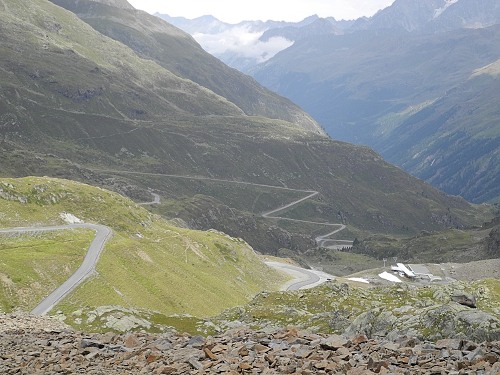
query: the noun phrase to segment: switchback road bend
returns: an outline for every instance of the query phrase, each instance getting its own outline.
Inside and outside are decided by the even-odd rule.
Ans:
[[[96,234],[88,249],[84,259],[80,267],[60,286],[56,289],[37,306],[32,310],[32,314],[39,315],[45,315],[61,300],[72,291],[95,271],[95,267],[101,253],[107,241],[111,236],[112,232],[110,228],[102,225],[90,224],[72,224],[55,226],[0,229],[0,233],[23,233],[46,232],[82,228],[94,230]]]
[[[335,227],[336,229],[325,234],[315,237],[315,240],[318,246],[333,249],[352,247],[352,240],[341,240],[328,238],[338,233],[346,228],[345,224],[337,223],[320,222],[288,218],[276,214],[280,212],[293,207],[305,201],[314,197],[320,193],[316,191],[297,189],[285,187],[247,182],[197,176],[188,176],[169,174],[115,170],[93,169],[94,171],[99,172],[109,173],[157,176],[193,180],[219,182],[240,185],[260,187],[303,193],[306,195],[302,198],[298,199],[269,211],[260,214],[261,216],[268,219],[275,219],[312,224],[330,227]],[[145,204],[159,204],[159,198],[158,194],[153,193],[154,201]]]

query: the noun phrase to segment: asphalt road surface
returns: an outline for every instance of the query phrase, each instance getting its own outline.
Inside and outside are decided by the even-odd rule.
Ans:
[[[110,170],[94,169],[94,171],[101,172],[121,173],[141,175],[160,176],[191,180],[210,181],[249,186],[263,187],[288,191],[300,192],[306,194],[306,196],[279,207],[272,210],[261,213],[261,216],[268,219],[276,219],[294,222],[300,222],[321,225],[338,227],[335,230],[323,235],[317,236],[315,239],[318,246],[332,249],[351,248],[353,241],[332,239],[329,237],[345,229],[345,225],[338,223],[333,223],[319,222],[288,218],[275,215],[279,212],[290,208],[305,201],[314,197],[320,193],[318,191],[297,189],[285,187],[247,182],[197,176],[187,176],[171,174],[163,174],[159,173]],[[143,204],[160,204],[160,197],[156,198],[157,194],[151,193],[154,197],[154,201]]]
[[[150,192],[153,198],[153,200],[149,202],[139,203],[139,205],[150,205],[161,204],[161,199],[160,195],[156,193]]]
[[[287,273],[293,277],[293,280],[287,283],[282,289],[287,291],[311,288],[312,287],[334,278],[330,275],[319,271],[306,269],[288,264],[279,262],[266,261],[265,263],[269,266],[276,269]]]
[[[0,229],[0,233],[20,233],[43,232],[81,228],[96,230],[96,235],[91,243],[84,259],[80,267],[60,286],[48,296],[37,306],[32,310],[32,314],[39,315],[45,315],[60,301],[83,281],[93,273],[97,262],[106,242],[111,236],[112,232],[110,228],[102,225],[90,224],[81,223],[83,224],[73,224],[54,226]]]
[[[113,231],[108,227],[100,225],[82,223],[57,226],[0,229],[0,233],[15,233],[44,232],[77,228],[84,228],[96,230],[96,235],[89,248],[81,266],[74,274],[33,309],[32,313],[38,315],[45,315],[61,300],[94,272],[96,264],[106,242],[110,237]],[[318,246],[333,248],[352,246],[352,241],[327,238],[347,228],[342,224],[334,223],[316,222],[276,216],[278,212],[288,209],[319,194],[317,191],[295,189],[291,188],[246,182],[226,180],[214,178],[173,175],[141,172],[117,171],[110,170],[106,172],[117,172],[144,175],[155,175],[185,179],[204,180],[231,183],[250,186],[264,187],[289,191],[302,192],[308,195],[260,215],[265,218],[276,219],[338,227],[333,231],[315,238]],[[331,276],[317,271],[305,269],[287,264],[275,262],[265,262],[270,266],[292,274],[295,280],[287,285],[286,290],[297,290],[313,286],[328,280]],[[145,205],[154,204],[160,204],[160,195],[151,192],[153,201],[141,203]],[[326,243],[334,244],[326,247]]]

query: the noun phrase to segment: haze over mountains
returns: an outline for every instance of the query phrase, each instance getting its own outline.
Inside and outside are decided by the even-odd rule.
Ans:
[[[149,188],[162,195],[163,204],[155,209],[168,218],[180,218],[193,227],[204,229],[215,228],[245,239],[258,250],[276,254],[282,248],[298,253],[315,246],[314,237],[328,232],[328,227],[310,224],[294,224],[263,218],[260,214],[305,196],[303,190],[319,191],[318,196],[279,214],[302,220],[347,224],[350,230],[342,232],[349,239],[375,232],[414,234],[420,231],[482,223],[484,210],[471,206],[461,199],[447,196],[385,162],[371,150],[331,140],[308,115],[290,102],[264,89],[250,78],[228,68],[201,49],[190,36],[147,13],[93,1],[39,0],[29,4],[11,0],[3,9],[0,30],[2,38],[1,64],[3,131],[1,174],[10,176],[49,175],[76,179],[110,188],[140,200],[150,199]],[[196,181],[174,176],[198,177]],[[243,182],[251,185],[239,185],[232,182]]]
[[[315,15],[305,18],[302,22],[266,21],[243,21],[237,24],[231,24],[223,22],[214,17],[209,15],[190,20],[182,17],[170,17],[169,15],[156,13],[157,16],[189,33],[201,44],[203,48],[229,65],[241,71],[248,73],[252,67],[271,58],[277,53],[291,46],[296,40],[305,36],[321,35],[330,33],[341,34],[343,29],[351,25],[353,21],[337,21],[333,18],[323,19]]]
[[[362,18],[352,22],[338,22],[333,19],[308,18],[301,24],[277,26],[269,22],[258,38],[263,43],[277,37],[293,41],[293,45],[262,61],[246,58],[228,50],[216,56],[249,73],[264,85],[293,100],[313,116],[333,138],[368,145],[378,151],[391,162],[451,194],[460,195],[473,202],[497,202],[500,195],[500,150],[500,115],[497,103],[499,99],[497,74],[494,68],[500,56],[498,35],[500,19],[500,5],[494,0],[477,1],[467,0],[450,1],[440,0],[419,1],[397,0],[393,5],[380,11],[371,18]]]

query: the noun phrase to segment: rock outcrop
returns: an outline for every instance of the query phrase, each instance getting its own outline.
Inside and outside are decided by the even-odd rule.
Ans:
[[[498,281],[490,279],[470,283],[458,282],[447,284],[408,284],[367,288],[359,288],[335,281],[331,281],[315,288],[290,292],[278,292],[258,295],[247,305],[226,311],[218,317],[210,318],[219,332],[234,327],[235,321],[239,321],[241,325],[263,328],[270,326],[282,327],[288,325],[296,326],[316,332],[343,334],[348,337],[364,334],[371,339],[381,339],[394,340],[403,335],[425,341],[434,341],[450,338],[478,341],[500,341],[500,299],[498,293]]]
[[[427,307],[414,312],[413,308],[407,309],[400,309],[396,312],[376,309],[363,313],[354,320],[344,333],[349,337],[361,333],[373,338],[386,338],[393,341],[402,335],[418,337],[425,337],[430,340],[438,340],[446,338],[469,339],[479,341],[500,340],[500,328],[496,317],[479,310],[472,310],[464,307],[459,304],[447,304]]]
[[[101,374],[337,374],[478,374],[492,375],[500,373],[500,342],[484,342],[479,344],[468,340],[446,339],[432,343],[410,338],[400,338],[395,341],[378,341],[359,335],[350,339],[336,335],[321,335],[293,328],[256,331],[248,329],[237,329],[216,337],[191,336],[186,334],[149,334],[141,333],[116,335],[112,333],[91,335],[73,331],[63,324],[48,318],[10,316],[0,316],[0,373],[11,374],[63,374],[76,373]]]
[[[452,295],[451,300],[460,304],[466,306],[473,308],[476,308],[476,299],[473,295],[465,294],[456,294]]]

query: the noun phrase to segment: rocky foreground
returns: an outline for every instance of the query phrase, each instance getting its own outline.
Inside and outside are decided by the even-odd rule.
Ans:
[[[120,335],[112,334],[87,334],[74,331],[66,325],[51,319],[30,316],[0,315],[0,373],[5,374],[231,374],[243,373],[254,374],[467,374],[500,374],[500,342],[480,343],[457,339],[446,339],[431,343],[409,338],[402,338],[394,342],[369,340],[363,334],[349,340],[337,335],[320,335],[291,328],[284,330],[255,331],[248,329],[233,330],[219,337],[205,337],[182,334],[144,334],[140,333]]]

